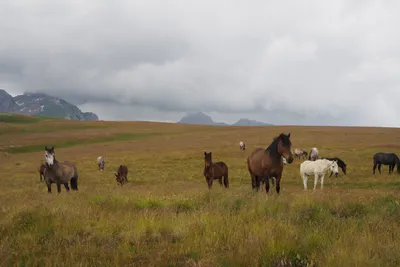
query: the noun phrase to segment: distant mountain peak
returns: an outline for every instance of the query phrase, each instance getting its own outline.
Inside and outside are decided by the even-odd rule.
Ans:
[[[20,95],[13,97],[4,90],[0,89],[0,112],[3,112],[19,114],[31,116],[44,116],[76,120],[99,120],[98,116],[91,112],[83,112],[76,106],[62,99],[42,93],[38,93],[26,92]]]
[[[206,113],[200,112],[193,112],[186,115],[179,121],[176,123],[183,124],[189,124],[210,125],[227,126],[230,125],[225,123],[219,122],[214,122],[211,116],[204,114]],[[269,126],[273,124],[271,124],[265,123],[253,120],[250,120],[245,118],[241,118],[235,123],[231,125],[234,126]]]

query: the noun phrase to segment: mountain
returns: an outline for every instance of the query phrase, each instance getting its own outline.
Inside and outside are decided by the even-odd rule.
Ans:
[[[183,124],[194,124],[207,125],[211,125],[228,126],[228,124],[224,123],[216,122],[215,123],[211,117],[201,112],[196,112],[198,113],[191,113],[185,116],[179,121],[176,123]]]
[[[212,118],[209,116],[201,112],[196,112],[198,113],[192,113],[188,114],[185,116],[179,121],[176,123],[183,124],[190,124],[209,125],[224,126],[228,126],[230,125],[222,122],[214,122]],[[252,120],[242,118],[235,123],[230,126],[269,126],[273,124],[269,124]]]
[[[4,90],[0,90],[0,112],[3,112],[19,114],[31,116],[43,116],[76,120],[83,120],[88,121],[99,120],[98,116],[91,112],[83,112],[76,106],[62,99],[41,93],[29,93],[29,92],[13,97]]]
[[[272,126],[272,124],[261,122],[254,120],[247,119],[245,118],[241,118],[235,123],[231,125],[234,126]]]

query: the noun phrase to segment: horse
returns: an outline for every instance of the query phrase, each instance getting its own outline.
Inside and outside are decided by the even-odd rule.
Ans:
[[[56,160],[55,155],[54,146],[48,149],[46,145],[45,150],[45,160],[46,164],[45,169],[44,176],[48,189],[48,193],[51,193],[51,184],[56,182],[58,193],[61,193],[61,184],[63,184],[68,193],[70,189],[68,185],[69,181],[72,189],[76,191],[78,190],[78,172],[76,166],[72,162],[66,161],[62,163]]]
[[[203,175],[204,173],[204,175],[207,182],[209,190],[210,189],[212,188],[213,180],[218,178],[220,186],[224,185],[225,188],[229,188],[228,168],[226,164],[227,163],[225,163],[221,161],[213,163],[212,160],[212,152],[206,153],[208,152],[204,151],[204,155],[205,165]],[[223,181],[222,183],[222,179],[223,177]]]
[[[97,159],[97,163],[98,163],[99,170],[104,171],[105,161],[103,157],[101,156],[100,155]]]
[[[325,159],[333,161],[333,160],[337,161],[338,167],[340,167],[345,175],[347,175],[347,166],[343,160],[337,157],[328,158],[324,157],[320,159]],[[334,174],[333,173],[332,171],[329,177],[330,177]]]
[[[239,142],[239,146],[241,150],[241,151],[245,151],[246,147],[245,143],[242,141]]]
[[[281,159],[282,157],[282,163],[285,165],[287,165],[287,161],[286,160],[282,155]]]
[[[280,191],[280,183],[282,176],[283,168],[283,164],[282,155],[284,159],[285,158],[288,164],[292,163],[294,159],[291,150],[290,132],[287,136],[282,132],[279,136],[273,138],[272,142],[266,149],[262,148],[257,148],[248,156],[247,161],[247,165],[249,173],[251,177],[252,185],[252,189],[258,191],[260,186],[260,182],[264,180],[265,184],[266,193],[268,193],[270,188],[269,179],[275,176],[276,184],[276,191],[278,195]]]
[[[117,184],[118,182],[121,186],[122,185],[126,182],[128,182],[127,178],[128,174],[128,167],[125,165],[120,165],[118,169],[117,168],[117,173],[115,173]]]
[[[41,163],[41,164],[38,169],[38,171],[40,176],[40,180],[41,182],[43,178],[44,180],[44,175],[46,167],[45,163]]]
[[[314,175],[314,190],[316,189],[318,178],[321,177],[321,189],[323,189],[323,186],[325,174],[328,169],[335,173],[336,177],[338,173],[338,165],[336,160],[331,161],[326,159],[318,159],[314,161],[307,160],[300,164],[300,175],[303,180],[304,187],[305,191],[307,188],[307,184],[308,176],[313,175]]]
[[[394,168],[397,164],[397,173],[400,173],[400,161],[398,157],[395,153],[385,153],[379,152],[373,155],[373,173],[375,176],[375,171],[377,166],[378,166],[378,170],[381,175],[381,165],[389,165],[389,174],[393,173]]]
[[[299,148],[295,148],[293,152],[294,157],[297,158],[302,159],[302,158],[306,159],[308,155],[308,153],[303,149]]]
[[[310,151],[308,158],[309,161],[314,161],[318,159],[319,157],[319,152],[317,148],[315,147],[313,147]]]

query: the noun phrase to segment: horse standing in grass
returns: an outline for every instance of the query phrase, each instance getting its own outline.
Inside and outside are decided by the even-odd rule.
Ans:
[[[245,151],[246,147],[245,143],[242,141],[239,142],[239,146],[241,150],[241,151]]]
[[[213,163],[212,160],[212,152],[206,153],[208,152],[204,152],[205,167],[204,168],[204,175],[206,179],[208,186],[209,190],[210,189],[212,188],[213,180],[218,178],[220,186],[224,185],[226,187],[224,188],[229,188],[228,168],[226,164],[222,161]],[[222,180],[223,177],[223,182]]]
[[[318,159],[319,157],[319,152],[317,148],[315,147],[313,147],[310,151],[308,158],[309,161],[314,161]]]
[[[128,174],[128,167],[125,165],[120,165],[118,169],[117,168],[117,173],[115,173],[117,183],[121,184],[119,185],[123,185],[127,182],[128,182],[127,178]]]
[[[380,152],[373,155],[373,173],[375,176],[375,171],[377,166],[378,166],[378,170],[381,175],[381,165],[389,165],[389,174],[393,173],[394,167],[397,166],[397,173],[400,173],[400,161],[398,157],[395,153],[384,153]]]
[[[299,148],[295,148],[293,152],[294,157],[300,159],[306,159],[308,155],[308,153],[303,149]]]
[[[43,178],[44,180],[44,175],[46,167],[45,163],[41,163],[41,164],[38,169],[38,171],[40,176],[40,180],[41,182]]]
[[[258,191],[260,186],[260,182],[263,181],[265,182],[266,193],[268,193],[270,187],[269,180],[275,177],[276,183],[276,191],[279,195],[280,189],[280,182],[282,177],[283,167],[283,162],[282,157],[286,159],[287,163],[290,164],[293,162],[293,156],[291,152],[291,148],[290,133],[286,135],[282,133],[280,135],[274,138],[272,143],[266,149],[262,148],[257,148],[248,156],[247,161],[248,170],[250,174],[252,182],[252,188]]]
[[[103,157],[101,156],[100,155],[97,159],[98,166],[99,170],[104,171],[105,163],[105,161]]]
[[[341,159],[337,157],[327,158],[323,157],[325,158],[320,158],[322,159],[326,159],[332,161],[334,160],[337,161],[338,167],[342,169],[343,172],[346,176],[347,172],[347,166],[345,162]],[[333,173],[332,171],[329,177],[331,177]]]
[[[48,149],[46,145],[45,150],[45,159],[46,165],[44,174],[44,178],[46,182],[48,189],[48,193],[51,193],[51,184],[56,182],[58,194],[61,192],[61,185],[62,183],[68,192],[70,189],[68,183],[70,182],[72,190],[78,191],[78,172],[76,166],[72,162],[64,161],[63,163],[56,161],[54,147],[49,148]]]
[[[326,171],[330,169],[337,177],[338,173],[338,165],[336,161],[332,161],[325,159],[318,159],[314,161],[307,160],[300,164],[300,175],[303,180],[304,187],[305,191],[307,188],[307,184],[308,176],[313,175],[314,175],[314,190],[316,189],[318,178],[321,177],[321,189],[323,189],[323,187],[324,179]]]

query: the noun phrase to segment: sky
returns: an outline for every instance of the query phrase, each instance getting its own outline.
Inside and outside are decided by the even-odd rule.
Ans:
[[[117,0],[113,1],[89,0],[1,0],[0,8],[0,87],[13,95],[25,92],[40,92],[63,98],[77,105],[84,111],[94,111],[102,120],[131,120],[176,121],[189,112],[203,111],[217,121],[233,123],[242,117],[277,124],[341,125],[398,127],[400,123],[400,49],[400,33],[397,28],[400,23],[400,1],[390,0],[340,0],[332,1],[304,0],[300,1],[240,0],[199,1],[189,0]]]

